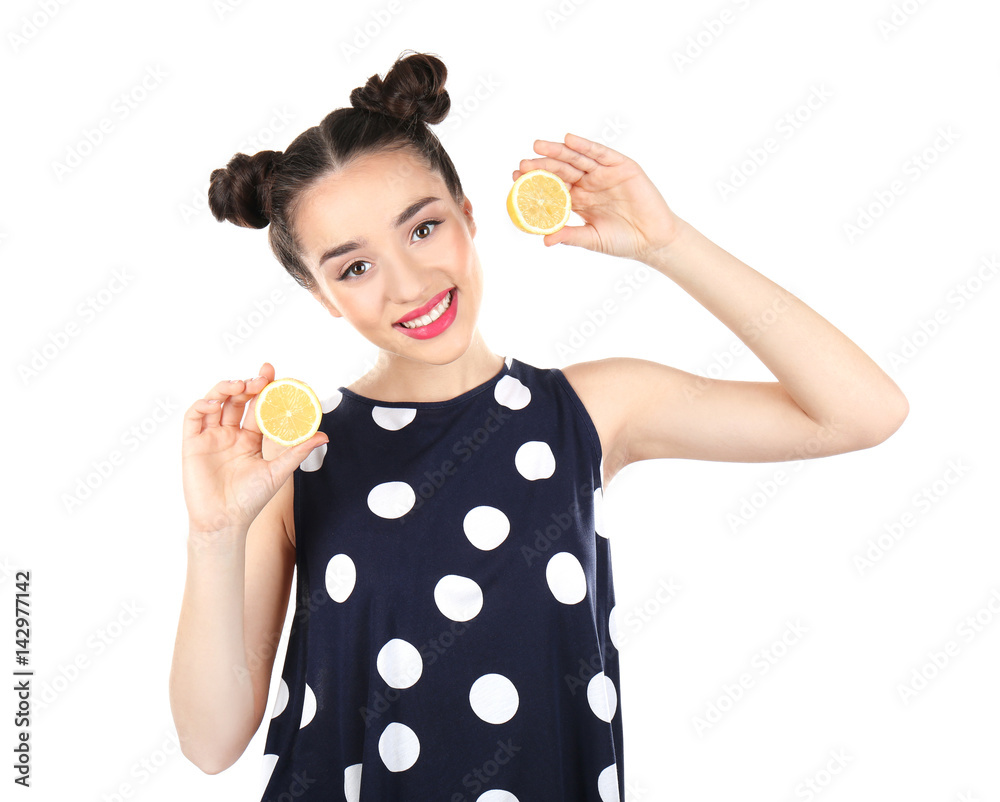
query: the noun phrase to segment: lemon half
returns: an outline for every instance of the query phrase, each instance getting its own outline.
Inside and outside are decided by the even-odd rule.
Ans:
[[[537,169],[522,174],[515,180],[507,197],[507,211],[514,225],[523,232],[543,235],[556,232],[567,224],[572,207],[569,188],[560,177],[549,171]]]
[[[283,446],[293,446],[308,440],[318,429],[323,414],[319,399],[309,385],[293,378],[282,378],[267,384],[257,396],[255,406],[255,420],[262,434]]]

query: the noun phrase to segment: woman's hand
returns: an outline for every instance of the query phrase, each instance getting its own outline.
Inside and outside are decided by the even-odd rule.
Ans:
[[[327,442],[329,438],[322,432],[317,432],[303,443],[287,448],[272,460],[264,460],[262,453],[262,434],[257,426],[254,409],[258,394],[274,377],[274,367],[265,361],[261,369],[261,375],[251,380],[219,381],[205,397],[194,402],[185,413],[183,422],[182,471],[183,488],[191,530],[207,536],[246,530],[266,504],[313,449]],[[245,410],[246,420],[241,427]]]
[[[672,212],[659,192],[636,162],[611,148],[573,134],[566,134],[565,143],[536,140],[533,148],[543,157],[522,160],[512,179],[534,169],[545,169],[559,176],[569,187],[573,210],[587,222],[582,226],[565,226],[556,233],[545,235],[544,242],[546,246],[564,243],[619,257],[645,261],[656,251],[669,245],[678,234],[679,218]]]

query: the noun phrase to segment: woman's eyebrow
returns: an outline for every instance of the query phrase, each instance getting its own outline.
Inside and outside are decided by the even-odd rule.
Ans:
[[[393,221],[393,228],[397,229],[420,211],[424,206],[442,199],[432,196],[427,196],[414,201],[395,217]],[[324,252],[317,264],[321,267],[328,259],[337,257],[367,245],[367,239],[360,238],[343,243]]]

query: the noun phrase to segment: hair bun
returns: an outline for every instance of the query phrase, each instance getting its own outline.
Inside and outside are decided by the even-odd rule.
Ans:
[[[259,229],[267,226],[270,221],[270,179],[276,162],[282,155],[279,151],[263,150],[251,156],[243,153],[235,154],[225,168],[216,169],[211,174],[209,193],[209,207],[214,217],[220,221],[226,220],[240,226]]]
[[[444,87],[447,75],[447,68],[441,60],[434,56],[422,53],[415,53],[409,56],[399,58],[383,79],[376,75],[371,76],[363,87],[357,87],[351,92],[350,101],[353,108],[381,114],[404,121],[414,120],[434,124],[444,119],[450,108],[450,98]]]

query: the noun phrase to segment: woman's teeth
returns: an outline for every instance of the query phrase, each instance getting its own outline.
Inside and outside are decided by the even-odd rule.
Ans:
[[[449,291],[448,295],[426,315],[407,322],[402,322],[401,325],[407,328],[414,328],[427,325],[437,319],[450,305],[452,298],[452,291]]]

